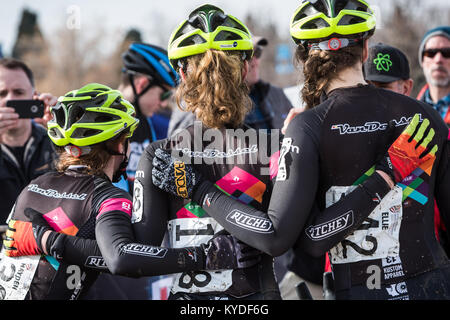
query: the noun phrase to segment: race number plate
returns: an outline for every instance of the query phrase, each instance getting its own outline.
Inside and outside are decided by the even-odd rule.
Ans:
[[[174,248],[179,248],[191,246],[197,246],[210,240],[215,234],[224,228],[213,219],[214,218],[191,218],[175,219],[170,221],[168,226],[170,245]],[[232,270],[206,271],[196,271],[180,273],[175,276],[172,289],[173,293],[181,292],[188,293],[219,292],[227,290],[232,284]]]
[[[383,198],[379,204],[370,214],[360,227],[351,234],[344,240],[330,250],[331,258],[331,263],[338,264],[350,263],[359,261],[379,259],[398,256],[400,251],[399,235],[402,217],[402,187],[396,186]],[[338,201],[343,194],[347,194],[355,188],[353,185],[349,187],[332,187],[326,194],[326,203],[327,207]]]

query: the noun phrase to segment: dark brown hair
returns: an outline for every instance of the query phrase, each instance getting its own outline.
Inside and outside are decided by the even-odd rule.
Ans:
[[[320,104],[320,98],[322,94],[327,88],[332,81],[338,78],[340,72],[345,69],[355,66],[358,62],[362,62],[363,47],[360,45],[343,48],[337,51],[308,50],[302,45],[298,45],[295,56],[295,63],[303,65],[304,83],[302,91],[302,98],[306,105],[306,109],[310,109]]]
[[[58,162],[56,164],[56,168],[58,172],[64,172],[69,166],[74,165],[82,165],[86,166],[86,173],[94,175],[100,176],[104,175],[104,169],[112,155],[106,150],[116,150],[117,146],[125,141],[127,133],[121,133],[117,138],[108,140],[102,143],[90,146],[91,150],[88,154],[79,157],[75,157],[71,155],[65,151],[64,147],[57,147],[57,152],[59,156]]]
[[[32,72],[30,68],[23,62],[19,60],[11,58],[1,58],[0,61],[0,66],[6,68],[6,69],[15,70],[19,69],[23,71],[25,73],[29,80],[33,88],[35,86],[33,73]]]

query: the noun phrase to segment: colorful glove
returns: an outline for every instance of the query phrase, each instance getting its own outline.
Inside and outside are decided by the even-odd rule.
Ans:
[[[261,261],[262,252],[245,244],[234,237],[222,231],[219,232],[211,239],[207,243],[200,246],[204,253],[205,257],[205,270],[215,270],[230,269],[247,268],[255,265]]]
[[[438,146],[434,145],[432,149],[427,149],[428,145],[434,137],[435,133],[434,129],[430,128],[429,132],[423,140],[424,134],[430,123],[428,119],[424,119],[419,127],[420,116],[416,113],[411,122],[389,148],[382,160],[377,163],[376,169],[381,170],[389,174],[396,183],[400,182],[406,177],[410,175],[416,168],[420,167],[425,169],[424,171],[430,170],[434,162]]]
[[[158,148],[155,152],[155,156],[153,159],[152,180],[153,184],[164,191],[183,198],[191,198],[197,186],[203,181],[201,173],[196,172],[192,166],[174,158],[166,151]]]
[[[31,208],[25,208],[24,212],[25,216],[27,216],[31,222],[32,224],[33,233],[36,241],[40,249],[44,252],[44,248],[41,247],[42,242],[42,238],[45,232],[48,231],[54,231],[45,219],[42,213],[35,210]]]
[[[52,229],[44,218],[41,213],[31,208],[25,208],[24,213],[30,220],[30,222],[25,222],[17,220],[10,220],[6,234],[6,240],[3,241],[6,250],[5,252],[7,256],[14,257],[29,255],[35,255],[42,254],[44,251],[41,245],[43,236],[45,232]]]
[[[41,249],[39,247],[36,242],[35,238],[33,234],[32,226],[31,222],[25,222],[11,219],[8,224],[8,229],[6,232],[6,240],[2,241],[5,248],[5,254],[10,257],[15,257],[27,255],[38,255],[42,253]]]

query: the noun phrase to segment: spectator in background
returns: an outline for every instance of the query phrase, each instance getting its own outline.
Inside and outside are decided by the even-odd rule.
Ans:
[[[256,35],[253,39],[254,47],[254,52],[249,64],[249,71],[246,77],[246,82],[250,89],[250,96],[253,102],[253,109],[247,116],[245,120],[246,124],[255,129],[281,129],[284,121],[292,106],[291,102],[284,93],[282,89],[262,80],[260,76],[260,65],[264,47],[268,45],[267,39]]]
[[[363,66],[365,80],[377,87],[386,89],[405,95],[410,96],[414,82],[410,77],[410,71],[409,62],[405,54],[398,49],[388,45],[380,43],[369,47],[369,57]]]
[[[123,94],[124,98],[132,103],[136,110],[140,123],[131,140],[131,152],[127,169],[128,181],[122,181],[115,185],[133,194],[133,187],[134,177],[138,162],[142,153],[147,145],[151,142],[158,140],[154,124],[150,118],[162,108],[167,107],[169,98],[171,97],[173,88],[177,85],[178,76],[171,66],[167,57],[167,51],[160,47],[145,43],[135,42],[130,45],[127,51],[122,54],[122,60],[123,64],[122,75],[118,89]]]
[[[450,112],[449,108],[450,104],[450,26],[441,26],[428,31],[425,35],[421,43],[419,50],[419,60],[423,70],[427,83],[420,92],[417,98],[418,99],[427,103],[437,110],[441,115],[445,122],[450,126]]]
[[[369,48],[369,58],[365,63],[363,67],[365,80],[370,83],[378,87],[384,88],[405,95],[410,96],[413,85],[413,81],[410,77],[409,72],[410,71],[409,62],[405,54],[398,49],[384,44],[380,43]],[[438,207],[435,201],[435,234],[448,256],[450,253],[450,245],[445,226],[442,222]]]
[[[43,125],[51,118],[49,107],[57,103],[57,98],[48,93],[38,94],[35,88],[33,74],[27,65],[18,59],[2,58],[0,62],[0,181],[2,188],[0,195],[0,224],[4,224],[18,195],[29,182],[40,175],[49,171],[53,168],[53,160],[57,157],[52,144]],[[44,119],[20,119],[14,109],[6,106],[8,100],[23,100],[38,99],[44,101],[46,108]]]
[[[264,47],[268,45],[268,40],[259,36],[253,37],[254,51],[252,59],[250,60],[248,73],[246,77],[246,82],[250,89],[250,96],[253,102],[253,109],[247,116],[245,120],[245,124],[255,129],[282,129],[283,122],[292,106],[290,101],[285,94],[282,89],[260,79],[260,65]],[[170,136],[178,130],[186,128],[192,124],[196,118],[194,114],[180,110],[179,108],[175,108],[172,113],[168,131],[168,136]]]

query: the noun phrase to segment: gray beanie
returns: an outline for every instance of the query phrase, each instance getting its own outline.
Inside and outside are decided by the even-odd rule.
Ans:
[[[419,50],[419,62],[422,67],[423,53],[426,44],[429,39],[435,36],[442,36],[447,37],[450,41],[450,26],[441,26],[430,30],[426,33],[422,40]]]

